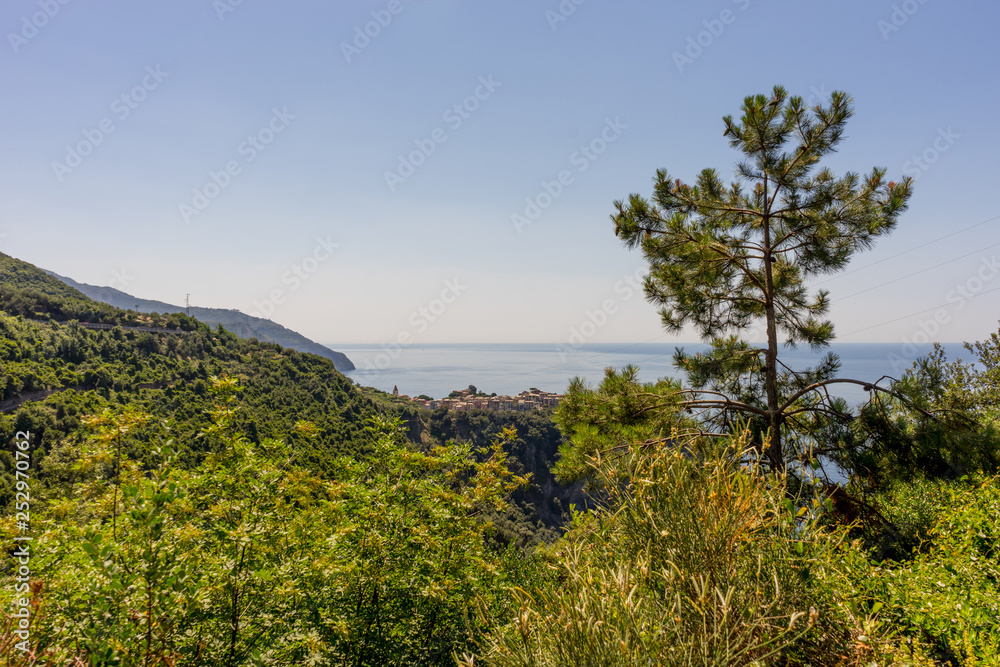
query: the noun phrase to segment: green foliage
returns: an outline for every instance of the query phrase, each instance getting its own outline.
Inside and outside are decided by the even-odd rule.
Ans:
[[[655,383],[638,383],[638,367],[628,366],[620,371],[606,369],[604,378],[598,387],[588,387],[579,377],[572,380],[556,412],[556,421],[569,440],[560,449],[560,459],[554,470],[561,479],[570,480],[585,476],[592,471],[591,460],[631,446],[635,443],[659,443],[674,434],[683,421],[679,418],[682,391],[677,383],[667,380],[661,380]]]
[[[834,91],[827,106],[807,107],[801,97],[789,96],[783,88],[775,87],[772,94],[745,97],[740,122],[724,117],[725,136],[744,157],[736,166],[736,180],[727,186],[714,169],[703,169],[693,186],[671,178],[665,170],[657,171],[652,202],[634,193],[626,202],[616,201],[615,232],[629,248],[640,248],[651,268],[644,285],[648,300],[660,305],[664,329],[675,334],[690,324],[714,346],[711,354],[691,356],[678,350],[676,364],[687,372],[692,388],[707,394],[707,399],[695,393],[692,407],[714,413],[714,421],[732,422],[729,412],[757,420],[770,429],[765,439],[771,467],[778,469],[801,454],[798,437],[782,447],[782,429],[796,429],[795,419],[807,414],[843,419],[842,405],[829,405],[821,388],[832,380],[838,366],[833,356],[807,373],[780,372],[778,354],[779,334],[789,346],[805,342],[817,350],[833,340],[833,323],[824,319],[829,307],[828,292],[821,290],[811,297],[805,285],[809,278],[843,269],[855,252],[871,247],[877,238],[892,231],[911,194],[911,179],[887,183],[885,169],[877,168],[864,178],[850,171],[839,178],[818,163],[836,150],[853,110],[849,96]],[[761,321],[767,345],[756,349],[736,338]]]
[[[827,531],[817,523],[824,506],[820,498],[793,503],[781,481],[763,474],[754,458],[747,459],[748,433],[722,442],[689,441],[686,447],[653,447],[629,450],[592,464],[607,493],[607,504],[592,516],[579,515],[553,565],[555,580],[551,585],[518,594],[522,609],[513,622],[488,638],[482,658],[489,665],[672,665],[857,664],[876,657],[879,649],[874,635],[882,626],[869,601],[853,582],[857,569],[866,569],[862,556],[847,543],[844,530]]]
[[[393,422],[376,424],[380,437],[372,456],[364,461],[341,461],[338,529],[330,551],[321,562],[328,567],[349,562],[340,581],[317,582],[311,586],[318,610],[342,619],[324,624],[325,638],[355,664],[439,664],[447,661],[452,650],[468,644],[477,628],[477,601],[489,609],[505,576],[483,541],[489,526],[476,518],[488,509],[503,509],[505,494],[524,481],[507,472],[504,442],[514,435],[508,432],[477,459],[468,445],[443,446],[427,454],[400,449],[400,436]]]
[[[1000,631],[996,622],[1000,615],[1000,529],[996,523],[1000,512],[1000,478],[993,476],[948,485],[937,484],[934,523],[923,539],[914,558],[901,562],[886,562],[876,569],[876,577],[868,581],[872,592],[887,601],[886,616],[909,640],[900,641],[900,652],[924,655],[962,665],[1000,665]]]
[[[529,478],[527,485],[512,492],[506,512],[488,512],[487,517],[495,526],[494,536],[499,542],[529,549],[541,543],[553,541],[562,531],[572,504],[582,508],[588,502],[579,484],[560,484],[551,470],[565,441],[548,410],[520,412],[508,411],[493,412],[482,410],[457,411],[437,410],[427,416],[427,433],[435,442],[466,441],[482,449],[508,429],[516,430],[516,437],[508,442],[506,452],[511,470]]]
[[[75,324],[41,323],[0,313],[0,392],[0,438],[10,441],[16,430],[31,430],[36,437],[38,475],[48,475],[45,458],[62,443],[77,439],[80,427],[79,415],[131,405],[158,418],[173,420],[182,464],[193,467],[207,454],[204,443],[193,436],[208,426],[208,415],[212,402],[207,385],[208,377],[225,373],[244,380],[244,409],[237,418],[240,430],[257,440],[287,436],[299,420],[313,421],[320,430],[316,438],[294,438],[299,462],[319,472],[339,454],[362,454],[370,445],[370,437],[364,433],[363,420],[378,411],[374,403],[336,371],[329,360],[280,348],[276,345],[239,339],[223,330],[210,331],[203,326],[184,334],[136,332],[122,329],[92,330]],[[5,464],[0,471],[0,505],[6,506],[12,498],[10,468]],[[9,453],[0,453],[0,460],[9,463]]]
[[[84,452],[67,466],[77,477],[77,483],[65,494],[55,489],[38,489],[32,509],[32,527],[37,539],[32,544],[32,605],[35,615],[32,625],[32,648],[42,664],[64,664],[81,658],[86,665],[169,665],[191,595],[199,560],[178,523],[175,508],[187,495],[173,467],[175,459],[169,440],[154,451],[162,464],[148,477],[128,455],[127,441],[148,427],[149,417],[133,410],[117,415],[107,413],[88,422],[93,431]],[[13,525],[3,525],[5,538],[13,534]],[[7,664],[22,664],[14,659]]]
[[[33,569],[31,642],[39,664],[144,665],[276,665],[303,664],[372,665],[451,664],[453,651],[467,651],[479,631],[512,613],[505,585],[527,585],[537,579],[530,564],[491,548],[483,511],[504,509],[506,494],[526,480],[509,472],[504,447],[515,434],[506,432],[485,451],[473,451],[469,445],[452,445],[424,453],[405,447],[397,422],[381,420],[371,425],[372,455],[362,460],[343,456],[332,463],[330,477],[322,478],[302,467],[286,442],[270,439],[253,442],[240,432],[236,379],[211,378],[216,404],[202,438],[210,442],[210,455],[191,471],[179,466],[169,439],[156,449],[157,465],[149,473],[128,456],[136,440],[162,428],[141,412],[108,413],[88,422],[94,431],[76,460],[60,460],[62,483],[43,492],[33,508],[33,529],[38,536]],[[302,421],[295,427],[298,438],[317,437],[314,425]],[[5,577],[0,603],[7,607],[12,589]],[[4,539],[16,533],[12,520],[1,525]],[[7,664],[29,664],[16,651]]]
[[[14,618],[0,616],[0,664],[11,665],[512,665],[999,665],[1000,451],[1000,334],[969,346],[976,363],[948,362],[940,348],[901,378],[890,395],[879,389],[858,416],[816,391],[836,381],[839,363],[832,355],[808,372],[779,371],[774,345],[779,329],[789,341],[822,346],[832,337],[823,295],[808,299],[804,279],[837,268],[891,227],[909,197],[909,184],[885,184],[881,169],[864,179],[811,170],[838,142],[851,105],[841,93],[811,112],[776,88],[774,98],[747,98],[741,125],[725,119],[731,143],[749,156],[729,189],[709,170],[691,187],[659,174],[654,205],[634,196],[616,219],[620,236],[643,249],[652,266],[646,294],[663,305],[667,328],[694,322],[712,342],[709,353],[674,357],[692,384],[638,382],[637,369],[609,370],[597,388],[574,379],[554,421],[549,413],[430,412],[374,391],[361,393],[326,360],[209,329],[181,315],[142,317],[96,304],[30,266],[0,254],[0,439],[31,430],[31,570],[31,654],[14,649]],[[769,349],[757,349],[735,335],[761,317],[768,326]],[[0,451],[0,502],[14,496],[13,457]],[[14,572],[7,563],[0,572],[0,606],[10,610]],[[780,465],[763,448],[776,429],[777,414],[783,435]],[[844,485],[823,483],[822,467],[831,463],[850,476]],[[0,539],[19,535],[13,511],[0,516]],[[572,529],[556,542],[566,511],[573,513]],[[112,324],[96,331],[75,320]],[[177,335],[129,328],[167,327]]]
[[[859,527],[858,534],[864,539],[873,559],[877,562],[909,560],[919,552],[922,546],[927,546],[926,538],[944,507],[948,492],[948,485],[938,480],[915,479],[908,481],[899,481],[871,495],[871,500],[883,519],[882,525]]]
[[[895,385],[896,395],[879,397],[863,410],[856,430],[864,435],[858,438],[857,446],[841,451],[839,461],[844,467],[858,472],[859,480],[864,479],[870,490],[890,487],[896,480],[911,481],[922,479],[954,479],[974,471],[992,472],[1000,469],[1000,433],[996,419],[998,400],[996,380],[1000,378],[1000,336],[994,334],[986,341],[967,345],[968,350],[976,352],[978,365],[948,361],[940,345],[927,357],[917,361]]]

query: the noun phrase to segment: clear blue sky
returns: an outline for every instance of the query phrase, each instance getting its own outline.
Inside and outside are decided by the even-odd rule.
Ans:
[[[563,0],[493,2],[424,1],[304,2],[181,0],[153,3],[65,0],[6,0],[0,8],[3,134],[0,140],[0,250],[83,282],[114,285],[138,296],[169,301],[258,312],[322,342],[381,342],[408,335],[413,342],[563,342],[581,328],[588,342],[664,341],[655,310],[622,279],[642,272],[641,257],[620,247],[609,220],[613,201],[636,191],[647,196],[657,167],[686,180],[708,165],[729,172],[736,157],[722,137],[721,116],[737,112],[743,97],[781,84],[806,98],[841,88],[855,97],[856,115],[832,165],[838,172],[886,166],[891,175],[919,175],[910,208],[893,235],[855,260],[850,273],[829,282],[833,319],[843,342],[899,341],[925,328],[944,341],[982,338],[998,328],[1000,268],[993,266],[1000,219],[938,241],[945,234],[998,216],[995,196],[1000,139],[993,127],[1000,103],[997,81],[999,7],[994,4],[935,0],[806,2],[749,0],[673,3]],[[547,205],[528,225],[515,226],[511,215],[526,215],[526,197]],[[933,312],[869,328],[949,301],[935,326]],[[967,254],[965,258],[907,277],[912,273]],[[934,158],[918,167],[913,156]]]

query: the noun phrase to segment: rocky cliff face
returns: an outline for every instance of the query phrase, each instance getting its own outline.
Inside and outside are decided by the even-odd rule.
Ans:
[[[346,355],[332,350],[274,322],[248,315],[236,310],[192,307],[189,315],[211,327],[219,325],[241,338],[247,339],[254,338],[263,341],[275,343],[300,352],[315,354],[331,360],[337,370],[342,372],[354,370],[355,366]],[[48,273],[92,299],[123,309],[152,313],[177,313],[187,311],[184,307],[154,300],[142,299],[113,288],[80,283],[72,279],[48,271]]]

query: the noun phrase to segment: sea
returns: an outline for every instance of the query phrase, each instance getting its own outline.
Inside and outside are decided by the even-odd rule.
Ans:
[[[345,353],[358,368],[345,374],[357,384],[390,392],[396,387],[402,395],[442,398],[454,390],[475,386],[480,392],[514,395],[531,388],[563,394],[571,378],[579,377],[596,386],[609,366],[618,369],[630,364],[639,367],[639,379],[652,382],[660,378],[683,379],[672,363],[675,348],[681,347],[691,354],[710,349],[703,344],[648,343],[626,344],[414,344],[409,346],[330,343],[327,347]],[[906,345],[890,343],[836,343],[817,355],[805,347],[779,349],[779,360],[797,371],[808,368],[828,351],[839,355],[842,366],[838,376],[873,383],[886,376],[897,379],[920,357],[932,352],[932,345]],[[844,398],[852,405],[866,401],[867,395],[861,386],[844,384],[831,386],[831,393]],[[960,358],[968,361],[970,354],[958,343],[943,344],[949,360]]]

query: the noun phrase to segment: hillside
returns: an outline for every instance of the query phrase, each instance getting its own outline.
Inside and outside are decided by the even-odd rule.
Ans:
[[[61,321],[74,319],[99,323],[112,322],[130,326],[138,321],[135,315],[119,311],[105,304],[94,301],[81,292],[30,264],[0,253],[0,308],[10,314]]]
[[[467,415],[452,416],[393,402],[390,396],[376,390],[357,387],[326,358],[285,348],[258,335],[239,338],[239,331],[209,326],[181,312],[142,313],[95,301],[74,287],[28,263],[0,254],[0,437],[9,441],[17,430],[30,430],[36,435],[41,470],[45,469],[44,457],[64,444],[71,445],[84,435],[81,418],[109,409],[120,412],[127,405],[174,422],[174,434],[189,466],[195,464],[206,452],[196,435],[207,427],[212,398],[208,389],[211,377],[226,375],[239,378],[242,389],[239,428],[255,442],[265,438],[291,439],[299,421],[311,421],[319,428],[319,436],[297,443],[296,460],[315,472],[325,472],[337,455],[367,455],[371,443],[363,428],[369,417],[394,414],[405,421],[410,442],[424,450],[451,440],[469,441],[482,448],[506,426],[516,426],[520,437],[509,446],[513,469],[533,475],[531,488],[516,493],[511,516],[495,518],[502,540],[526,546],[559,534],[569,503],[584,504],[578,488],[568,489],[553,483],[550,470],[562,439],[548,415],[504,417],[481,415],[471,424]],[[12,479],[0,474],[0,506],[10,502]],[[0,462],[13,463],[3,453]],[[128,296],[116,291],[118,300]]]
[[[190,316],[212,328],[221,325],[239,338],[248,339],[256,338],[261,341],[274,343],[301,352],[315,354],[331,360],[339,372],[355,370],[354,364],[342,353],[334,351],[272,321],[247,315],[237,310],[216,308],[190,307],[189,312]],[[137,310],[143,313],[182,313],[188,309],[156,300],[143,299],[108,286],[97,286],[78,282],[50,271],[45,271],[51,276],[93,300],[125,310]]]
[[[211,376],[239,377],[242,386],[240,428],[255,440],[268,437],[290,439],[299,420],[313,421],[318,428],[318,436],[296,445],[296,460],[319,472],[337,455],[364,453],[371,444],[362,427],[365,419],[382,411],[337,370],[330,359],[283,348],[275,343],[241,339],[223,328],[213,329],[182,313],[151,315],[125,311],[95,301],[30,264],[0,254],[0,436],[9,442],[17,430],[30,430],[35,435],[39,469],[44,474],[46,457],[62,443],[73,443],[84,433],[81,420],[85,415],[132,406],[161,420],[172,419],[174,436],[188,461],[196,462],[205,452],[197,436],[207,425],[207,413],[213,402],[207,389]],[[10,452],[1,454],[0,505],[11,499]]]
[[[974,348],[985,371],[932,359],[902,384],[941,387],[901,438],[886,430],[888,448],[874,441],[864,463],[868,472],[887,462],[900,472],[882,477],[864,514],[841,487],[792,485],[762,468],[750,444],[751,432],[662,447],[666,410],[655,385],[628,386],[610,371],[599,390],[575,382],[557,412],[508,413],[432,410],[351,383],[326,359],[209,327],[183,313],[144,314],[99,303],[24,262],[0,254],[0,438],[13,445],[0,451],[0,502],[6,509],[0,537],[16,546],[17,566],[0,570],[0,606],[19,610],[0,616],[0,650],[11,667],[87,664],[164,665],[415,664],[472,667],[478,651],[493,665],[523,666],[505,658],[548,651],[611,651],[594,660],[579,652],[551,664],[705,664],[703,647],[723,646],[710,665],[860,664],[911,665],[996,664],[998,482],[995,431],[944,433],[937,415],[973,409],[992,425],[996,420],[1000,334]],[[556,458],[583,444],[596,446],[583,477],[567,488],[550,470]],[[970,473],[946,480],[931,463],[944,452]],[[777,661],[732,659],[729,638],[765,657],[782,652]],[[30,561],[31,583],[24,582],[21,558]],[[680,650],[698,661],[673,660]],[[879,415],[861,415],[872,429]]]
[[[150,665],[452,664],[455,651],[468,651],[481,629],[512,614],[509,589],[530,579],[519,551],[496,540],[487,511],[504,518],[506,493],[526,481],[511,475],[506,453],[517,437],[508,431],[486,453],[466,444],[409,443],[377,393],[366,393],[336,370],[331,360],[255,339],[241,339],[221,326],[213,329],[183,313],[143,314],[96,302],[27,263],[0,255],[0,439],[11,444],[0,450],[0,539],[30,555],[31,585],[11,599],[20,571],[0,566],[0,607],[29,609],[0,615],[0,662],[11,667],[66,665]],[[470,613],[474,603],[490,613],[481,619]],[[516,510],[513,525],[533,528]]]

